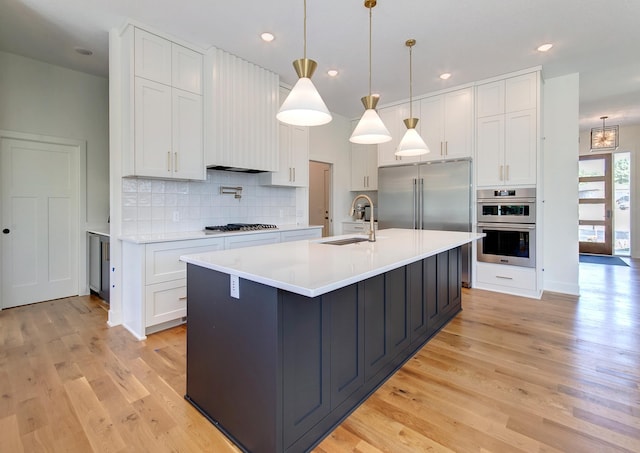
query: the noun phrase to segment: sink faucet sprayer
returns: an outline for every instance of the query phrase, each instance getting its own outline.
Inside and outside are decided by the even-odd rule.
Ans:
[[[364,194],[359,194],[353,199],[350,211],[350,215],[353,216],[355,212],[355,204],[358,199],[362,198],[366,199],[369,203],[370,207],[370,211],[372,214],[370,217],[370,224],[369,237],[368,239],[371,243],[376,241],[374,225],[374,214],[373,216],[374,208],[374,204],[370,197]]]

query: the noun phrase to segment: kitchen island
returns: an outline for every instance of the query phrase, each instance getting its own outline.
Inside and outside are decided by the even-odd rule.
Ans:
[[[461,309],[461,246],[482,236],[475,233],[390,229],[378,231],[378,241],[339,245],[329,243],[344,237],[291,242],[180,257],[187,263],[187,399],[246,452],[303,452],[311,449],[398,369]]]

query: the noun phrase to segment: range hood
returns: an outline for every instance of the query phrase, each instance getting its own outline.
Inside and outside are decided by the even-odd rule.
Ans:
[[[243,173],[263,173],[267,171],[263,170],[259,170],[243,168],[227,166],[216,165],[210,166],[206,168],[212,170],[227,171]]]

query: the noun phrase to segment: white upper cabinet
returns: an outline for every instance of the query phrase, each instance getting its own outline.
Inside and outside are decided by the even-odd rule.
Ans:
[[[372,191],[378,189],[378,159],[376,145],[351,144],[351,191]]]
[[[478,187],[536,185],[538,144],[538,87],[539,73],[535,72],[478,86],[477,91],[477,138],[476,179]]]
[[[394,106],[379,109],[378,114],[389,131],[392,137],[391,141],[384,143],[378,144],[378,166],[398,165],[420,161],[420,157],[399,157],[394,154],[406,130],[404,119],[409,118],[410,107],[408,102]],[[414,116],[420,117],[420,108],[419,103],[414,103]],[[421,122],[419,122],[417,128],[420,133]]]
[[[278,75],[219,49],[212,48],[207,54],[205,64],[205,82],[207,94],[205,104],[205,161],[207,167],[230,167],[272,172],[278,170],[278,123],[276,116],[279,105],[278,100],[279,79]]]
[[[278,171],[261,174],[260,182],[264,185],[288,186],[293,187],[307,187],[309,183],[309,128],[302,126],[296,126],[278,122]],[[279,96],[282,102],[290,91],[281,87]]]
[[[132,94],[128,89],[130,106],[130,130],[124,131],[124,137],[133,137],[132,146],[123,148],[123,176],[134,176],[202,180],[206,178],[203,141],[202,54],[159,36],[137,28],[130,28],[125,34],[125,43],[133,48],[133,74],[127,74],[133,87]]]
[[[420,99],[420,121],[418,125],[420,134],[430,150],[428,154],[421,156],[421,161],[426,161],[472,157],[472,129],[473,121],[472,98],[472,88],[467,88],[436,96]]]

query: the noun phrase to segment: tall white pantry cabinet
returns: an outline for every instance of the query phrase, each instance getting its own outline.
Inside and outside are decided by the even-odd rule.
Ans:
[[[139,176],[175,179],[204,180],[205,176],[203,138],[203,98],[202,94],[203,57],[201,53],[136,27],[130,27],[123,33],[124,51],[129,53],[128,65],[124,65],[129,77],[124,79],[130,91],[126,98],[130,102],[129,115],[129,127],[123,127],[130,135],[129,146],[123,150],[123,176]]]

